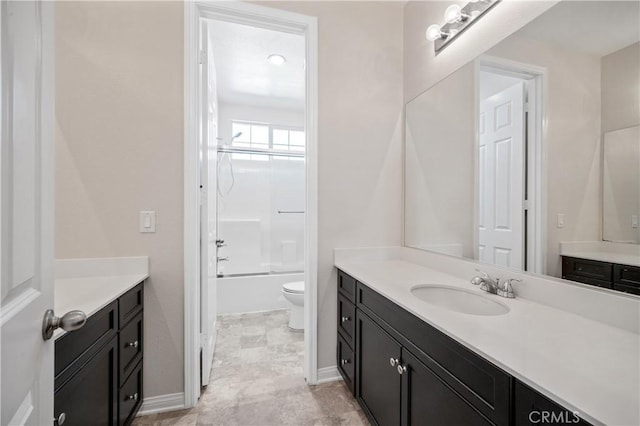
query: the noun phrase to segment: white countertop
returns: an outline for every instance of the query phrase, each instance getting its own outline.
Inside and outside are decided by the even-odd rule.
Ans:
[[[336,261],[337,267],[506,371],[513,376],[570,410],[578,411],[585,420],[595,424],[622,425],[640,425],[640,335],[574,314],[521,298],[507,299],[485,293],[465,280],[452,275],[402,260],[378,260]],[[469,290],[507,305],[511,311],[506,314],[497,316],[480,316],[457,313],[430,305],[409,293],[412,286],[421,284],[440,284]]]
[[[95,313],[110,303],[147,278],[149,274],[143,273],[142,274],[103,276],[95,276],[72,278],[60,278],[55,280],[54,287],[55,291],[54,298],[54,309],[57,315],[62,315],[71,310],[80,310],[86,313],[87,317]],[[54,339],[57,339],[67,332],[61,329],[57,329],[54,333]]]
[[[640,257],[636,255],[596,251],[562,251],[562,256],[606,262],[640,267]]]

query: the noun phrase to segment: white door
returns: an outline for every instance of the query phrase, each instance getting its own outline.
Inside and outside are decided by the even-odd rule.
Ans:
[[[44,341],[42,334],[42,323],[45,310],[53,308],[54,250],[54,125],[54,56],[53,2],[2,1],[0,5],[2,118],[0,122],[2,136],[0,173],[1,217],[1,291],[0,308],[1,360],[0,365],[1,385],[0,425],[51,425],[53,421],[53,340]]]
[[[200,317],[202,362],[201,369],[201,382],[203,386],[208,386],[212,364],[216,333],[215,326],[217,301],[216,292],[217,266],[216,222],[217,154],[216,147],[217,125],[217,100],[215,71],[211,46],[209,42],[208,26],[206,22],[202,22],[201,37],[201,52],[207,52],[201,55],[201,75],[200,84],[201,106],[200,163],[201,203],[200,215],[201,233],[200,245],[201,255],[201,274],[200,278],[201,298],[201,308]]]
[[[520,82],[480,102],[479,135],[479,255],[479,261],[515,268],[523,269],[524,261],[524,105],[524,83]]]

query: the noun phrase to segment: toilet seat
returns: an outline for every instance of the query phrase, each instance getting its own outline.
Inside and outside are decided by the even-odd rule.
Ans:
[[[283,284],[283,291],[287,292],[288,293],[300,294],[304,294],[304,281],[299,281],[297,282],[292,282]]]

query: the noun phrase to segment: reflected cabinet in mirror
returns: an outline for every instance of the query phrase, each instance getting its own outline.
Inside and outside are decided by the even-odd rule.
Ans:
[[[615,266],[640,267],[640,133],[640,11],[638,2],[614,1],[561,1],[517,32],[492,47],[408,103],[405,112],[405,242],[407,246],[459,256],[508,267],[565,278],[571,275],[563,272],[563,259],[579,259],[609,263],[611,272],[602,280],[615,281]]]

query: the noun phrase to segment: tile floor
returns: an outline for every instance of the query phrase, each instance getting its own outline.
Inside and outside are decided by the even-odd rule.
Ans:
[[[342,381],[329,383],[311,387],[307,386],[303,378],[303,334],[292,332],[287,327],[288,311],[274,311],[265,313],[227,315],[218,317],[218,333],[210,385],[203,393],[197,406],[192,409],[141,417],[134,420],[134,425],[240,425],[244,426],[315,425],[368,425],[366,418]]]

